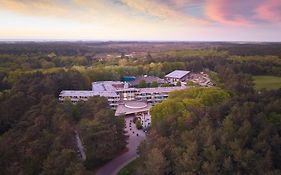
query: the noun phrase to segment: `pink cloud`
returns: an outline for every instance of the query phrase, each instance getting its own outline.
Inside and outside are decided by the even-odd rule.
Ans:
[[[257,18],[267,21],[281,23],[281,1],[279,0],[267,0],[262,3],[256,8]]]
[[[212,20],[220,23],[225,25],[242,26],[248,26],[252,25],[252,23],[250,19],[249,20],[250,14],[248,14],[249,10],[251,10],[251,6],[255,5],[256,1],[256,0],[227,0],[206,0],[205,12],[208,18]]]
[[[251,26],[258,25],[262,22],[277,23],[281,23],[281,0],[206,0],[205,9],[205,14],[209,19],[225,25],[242,26]]]

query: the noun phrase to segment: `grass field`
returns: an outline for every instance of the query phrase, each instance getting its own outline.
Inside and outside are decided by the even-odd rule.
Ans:
[[[139,158],[138,160],[138,158],[134,160],[120,170],[117,175],[134,175],[136,170],[136,167],[138,163]]]
[[[281,77],[273,76],[253,76],[254,81],[255,85],[255,89],[260,90],[258,89],[262,89],[264,88],[270,90],[281,88]]]

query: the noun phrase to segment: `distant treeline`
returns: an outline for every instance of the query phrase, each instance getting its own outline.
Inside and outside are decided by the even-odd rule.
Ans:
[[[23,42],[0,42],[0,54],[28,55],[36,53],[44,54],[48,54],[52,52],[60,56],[66,56],[83,55],[91,53],[120,53],[124,52],[128,53],[135,52],[155,52],[176,51],[180,50],[201,49],[211,48],[215,49],[224,50],[228,51],[231,55],[239,55],[243,56],[250,55],[272,55],[281,56],[281,43],[268,43],[264,42],[258,43],[251,43],[217,42],[132,42],[88,42],[84,41],[70,42]]]

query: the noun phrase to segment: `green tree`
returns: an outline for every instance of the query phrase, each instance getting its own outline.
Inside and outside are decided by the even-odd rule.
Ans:
[[[85,169],[82,163],[78,163],[77,160],[77,154],[72,150],[66,149],[64,149],[60,152],[62,153],[56,152],[57,151],[51,153],[44,163],[42,175],[55,175],[60,174],[73,175],[71,174],[81,175],[85,173]]]
[[[97,97],[92,97],[85,103],[78,103],[78,109],[81,119],[79,123],[79,127],[80,135],[85,145],[86,151],[87,159],[85,164],[87,168],[92,169],[111,159],[120,151],[125,148],[126,144],[127,137],[124,130],[125,125],[124,118],[118,118],[114,116],[114,112],[110,109],[106,109],[105,107],[108,107],[108,103],[105,98]]]
[[[146,88],[147,86],[147,84],[145,80],[141,80],[138,85],[138,88]]]
[[[258,94],[251,94],[230,99],[230,95],[223,90],[216,88],[192,88],[182,91],[172,92],[167,100],[154,106],[151,110],[152,122],[150,133],[140,148],[140,164],[139,166],[143,168],[143,172],[156,173],[149,170],[151,163],[145,165],[149,159],[150,151],[155,148],[159,150],[168,164],[166,170],[168,170],[167,174],[258,174],[280,174],[281,170],[279,165],[280,157],[280,142],[278,130],[280,123],[274,120],[270,120],[274,111],[281,111],[277,105],[280,105],[280,92],[265,92]],[[178,124],[183,123],[183,125]]]
[[[140,120],[136,120],[136,123],[135,124],[137,129],[142,129],[142,125]]]
[[[169,87],[171,85],[169,83],[165,83],[160,86],[162,87]]]
[[[151,86],[152,87],[158,87],[158,85],[157,81],[152,81]]]
[[[153,148],[149,153],[147,156],[147,159],[146,159],[144,164],[145,168],[145,172],[144,170],[143,174],[152,175],[161,175],[165,174],[166,170],[166,168],[168,164],[165,158],[159,149],[155,148]]]

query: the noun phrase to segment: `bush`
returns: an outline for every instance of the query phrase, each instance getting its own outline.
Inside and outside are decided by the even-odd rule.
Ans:
[[[136,117],[133,118],[133,123],[137,123],[135,122],[139,119]]]
[[[139,129],[139,130],[143,128],[143,127],[140,120],[137,120],[135,124],[137,129]]]
[[[147,86],[147,84],[145,80],[141,80],[138,85],[138,88],[146,88]]]

